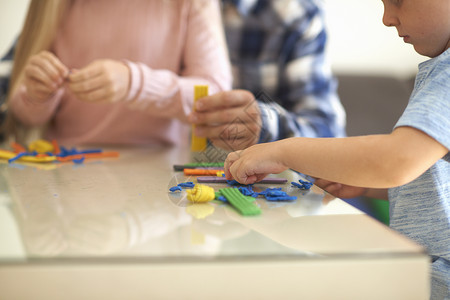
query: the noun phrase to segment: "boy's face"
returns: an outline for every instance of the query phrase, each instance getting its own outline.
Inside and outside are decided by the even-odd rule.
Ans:
[[[398,32],[399,36],[403,38],[404,42],[412,44],[414,48],[419,54],[431,57],[436,57],[450,47],[450,0],[382,0],[384,4],[383,24],[387,26],[395,26]]]

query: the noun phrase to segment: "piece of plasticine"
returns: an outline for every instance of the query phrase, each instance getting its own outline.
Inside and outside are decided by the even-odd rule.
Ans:
[[[182,165],[173,165],[174,172],[175,171],[182,171],[186,168],[191,169],[202,168],[206,169],[207,168],[215,168],[217,169],[225,167],[223,162],[198,162],[196,163],[189,163]]]
[[[196,184],[193,189],[189,190],[186,190],[188,200],[194,203],[201,203],[208,202],[214,200],[215,196],[215,192],[213,188],[206,185],[198,184]]]
[[[223,169],[184,169],[184,175],[192,175],[196,176],[198,175],[202,175],[207,176],[205,175],[213,176],[217,176],[217,172],[223,172]]]
[[[207,146],[207,139],[204,137],[199,137],[195,135],[195,125],[192,125],[191,140],[191,151],[194,152],[200,152],[206,150]],[[195,104],[197,100],[203,97],[208,95],[208,86],[202,85],[196,85],[198,86],[194,86],[194,112],[195,110]]]
[[[197,182],[200,183],[227,183],[227,179],[225,177],[205,176],[199,176],[201,177],[197,177]],[[265,178],[260,181],[255,183],[256,184],[260,183],[263,184],[283,184],[287,182],[287,179],[283,178],[273,177],[271,178]]]
[[[56,157],[52,156],[32,156],[24,154],[18,155],[18,154],[11,151],[5,150],[0,149],[0,158],[11,160],[11,162],[15,161],[16,160],[27,162],[51,162],[56,160]]]
[[[248,200],[248,196],[242,195],[240,191],[236,188],[224,188],[219,190],[221,193],[234,208],[241,214],[247,216],[257,215],[261,214],[261,209],[254,203]]]

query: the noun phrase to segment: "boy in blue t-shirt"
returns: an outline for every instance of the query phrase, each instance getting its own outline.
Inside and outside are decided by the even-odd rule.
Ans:
[[[315,183],[339,198],[350,198],[364,195],[376,198],[390,199],[390,226],[424,246],[431,257],[432,264],[431,299],[450,299],[450,94],[450,7],[449,0],[383,0],[384,6],[383,23],[387,26],[395,26],[405,43],[410,43],[419,54],[427,56],[432,59],[420,64],[413,92],[407,107],[391,134],[341,138],[291,138],[271,143],[255,145],[245,150],[230,153],[225,163],[225,171],[228,179],[233,178],[242,183],[249,184],[264,178],[268,173],[278,173],[290,168],[319,179]]]

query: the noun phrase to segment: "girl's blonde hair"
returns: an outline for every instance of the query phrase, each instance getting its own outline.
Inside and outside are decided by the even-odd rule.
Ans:
[[[15,49],[14,62],[9,86],[9,90],[7,99],[16,92],[24,75],[23,71],[30,57],[44,50],[50,50],[60,24],[63,17],[70,4],[71,0],[31,0],[28,9],[27,15]],[[7,136],[14,136],[21,141],[24,137],[21,132],[26,130],[20,129],[20,124],[8,112],[4,130]]]

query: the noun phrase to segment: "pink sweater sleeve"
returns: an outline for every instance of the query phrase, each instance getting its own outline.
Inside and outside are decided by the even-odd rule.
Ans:
[[[231,73],[222,26],[219,6],[217,1],[207,0],[193,0],[190,5],[187,18],[189,25],[186,29],[184,58],[180,74],[167,70],[150,68],[145,64],[138,62],[125,61],[131,72],[130,90],[126,100],[131,108],[146,111],[147,113],[169,118],[186,119],[186,115],[191,112],[193,101],[195,85],[208,85],[210,94],[230,89],[232,82]]]

